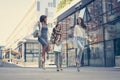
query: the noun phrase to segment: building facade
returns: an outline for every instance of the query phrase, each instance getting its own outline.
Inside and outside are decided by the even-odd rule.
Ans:
[[[4,46],[0,46],[0,67],[3,66],[3,59],[2,61],[3,56],[2,56],[4,52],[5,48]]]
[[[22,39],[29,35],[31,35],[33,28],[34,25],[37,19],[36,13],[37,15],[36,10],[36,1],[33,1],[33,3],[32,1],[28,10],[21,20],[17,25],[15,29],[10,35],[7,40],[6,43],[5,47],[8,48],[16,49],[14,48],[16,48],[19,41],[24,40]]]
[[[36,24],[39,19],[40,16],[44,14],[47,15],[48,19],[48,25],[50,29],[49,30],[49,34],[48,36],[50,37],[53,26],[52,21],[53,23],[53,18],[56,6],[56,0],[52,0],[46,3],[44,7],[45,8],[43,8],[41,3],[44,1],[38,0],[34,0],[30,6],[29,10],[27,12],[23,18],[18,24],[13,32],[8,39],[6,45],[7,43],[6,48],[4,56],[4,60],[8,61],[9,62],[18,63],[23,65],[24,64],[26,66],[30,66],[34,65],[38,67],[39,66],[38,61],[39,63],[39,53],[41,52],[40,50],[41,46],[37,40],[37,38],[33,38],[33,34],[32,36],[33,30]],[[51,60],[49,59],[48,63],[51,63],[50,61],[52,61],[53,64],[53,61],[55,60]],[[50,53],[52,54],[50,56],[55,54]],[[42,13],[43,12],[45,13]]]
[[[5,47],[4,46],[0,46],[0,59],[2,59],[2,55],[5,49]]]
[[[68,66],[75,66],[75,55],[74,49],[71,49],[72,45],[72,41],[70,45],[69,39],[70,40],[69,34],[67,34],[67,32],[69,29],[71,27],[76,25],[76,20],[79,16],[83,15],[83,18],[88,28],[88,36],[92,41],[87,44],[90,46],[90,54],[87,53],[87,51],[84,52],[83,63],[84,66],[105,66],[107,67],[120,66],[119,58],[120,54],[120,43],[119,45],[120,38],[120,34],[119,36],[120,30],[120,1],[118,0],[81,0],[82,1],[73,0],[69,5],[70,7],[66,9],[63,8],[63,9],[59,11],[57,16],[56,17],[58,22],[59,22],[62,24],[64,32],[64,37],[63,37],[66,42],[65,44],[66,48],[67,48],[65,52],[66,56],[66,62]],[[76,2],[74,5],[70,5],[74,2]],[[80,11],[84,11],[84,15],[82,12]]]
[[[20,59],[20,54],[18,50],[19,47],[18,44],[20,41],[24,41],[26,37],[30,36],[33,30],[34,24],[35,24],[37,20],[37,16],[36,13],[37,15],[36,6],[36,1],[32,1],[30,5],[29,3],[30,6],[26,13],[21,20],[17,25],[13,32],[11,33],[6,42],[5,48],[6,50],[5,49],[5,54],[3,54],[4,58],[4,59],[8,59],[6,60],[11,62],[15,60],[16,59]]]

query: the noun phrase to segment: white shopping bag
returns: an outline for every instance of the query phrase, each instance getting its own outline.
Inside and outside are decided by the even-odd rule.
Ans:
[[[61,52],[62,50],[62,44],[55,44],[54,49],[54,51]]]

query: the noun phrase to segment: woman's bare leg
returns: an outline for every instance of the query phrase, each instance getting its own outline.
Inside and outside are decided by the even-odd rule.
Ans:
[[[42,65],[45,70],[45,55],[47,47],[46,45],[43,49],[42,53],[42,57],[43,61],[42,59]]]

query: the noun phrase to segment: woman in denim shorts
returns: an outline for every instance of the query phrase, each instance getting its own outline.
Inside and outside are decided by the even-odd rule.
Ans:
[[[41,30],[41,34],[38,38],[38,40],[42,45],[42,65],[44,69],[45,67],[45,53],[49,51],[49,47],[48,38],[48,31],[47,20],[47,16],[46,15],[42,15],[40,18],[41,26],[42,24]]]

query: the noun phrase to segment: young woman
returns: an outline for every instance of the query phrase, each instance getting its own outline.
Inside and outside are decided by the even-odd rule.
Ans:
[[[45,54],[48,50],[49,52],[50,46],[49,48],[48,38],[48,34],[47,36],[48,32],[47,20],[47,16],[46,15],[42,15],[41,17],[40,15],[40,21],[42,26],[40,32],[41,30],[41,34],[38,38],[38,40],[42,45],[42,66],[45,70]]]
[[[82,55],[84,48],[87,36],[86,38],[86,32],[85,32],[87,28],[86,27],[84,23],[82,18],[78,17],[77,20],[77,25],[75,25],[74,30],[74,39],[73,37],[74,44],[73,42],[74,46],[74,47],[76,51],[76,64],[79,64],[79,67],[81,65]],[[82,40],[82,41],[81,42],[81,40]],[[83,43],[82,44],[82,42],[83,42]],[[78,71],[79,71],[79,70],[78,69]]]
[[[54,47],[55,58],[55,62],[57,70],[57,71],[62,70],[62,54],[63,56],[62,51],[62,32],[61,25],[59,24],[57,24],[53,30],[53,34],[54,33],[53,35],[55,35],[55,37],[54,44],[55,42]]]
[[[57,43],[57,40],[61,40],[62,32],[61,25],[59,24],[57,24],[53,29],[50,41],[51,41],[54,45],[56,41]]]

